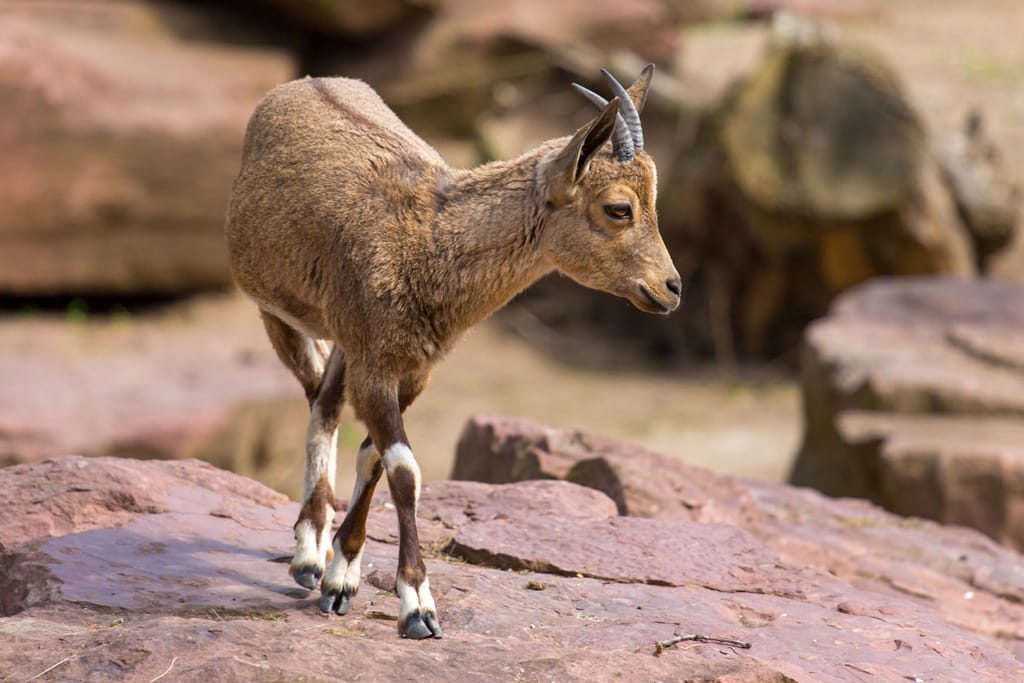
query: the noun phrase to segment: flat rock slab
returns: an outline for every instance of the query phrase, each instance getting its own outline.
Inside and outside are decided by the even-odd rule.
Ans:
[[[805,411],[805,437],[790,480],[795,484],[812,486],[829,494],[865,497],[893,511],[976,528],[1013,548],[1024,549],[1024,452],[1021,447],[1024,430],[1024,286],[998,282],[919,278],[875,282],[856,288],[838,300],[829,316],[811,326],[806,334],[801,374]]]
[[[312,596],[292,583],[283,560],[291,553],[291,526],[298,506],[259,484],[199,462],[67,457],[0,470],[0,555],[2,607],[0,649],[4,680],[75,680],[202,680],[717,680],[740,681],[817,680],[1022,680],[1024,666],[994,640],[953,625],[928,606],[857,588],[815,568],[787,563],[776,551],[747,531],[726,524],[619,517],[613,502],[596,491],[565,482],[528,482],[505,486],[443,481],[425,487],[420,512],[421,539],[446,635],[442,641],[410,642],[396,637],[394,514],[383,497],[375,501],[360,593],[352,612],[344,617],[321,615]],[[714,643],[686,643],[655,657],[654,642],[690,632],[750,642],[750,650]]]
[[[811,490],[751,481],[713,473],[628,443],[577,431],[552,429],[525,419],[480,416],[468,421],[459,444],[452,478],[475,478],[499,484],[528,479],[565,479],[606,493],[615,500],[618,513],[658,520],[682,520],[710,527],[718,525],[743,531],[774,553],[783,569],[781,576],[796,582],[794,566],[825,573],[869,593],[912,602],[939,615],[949,623],[1000,640],[1009,650],[1024,654],[1024,564],[1020,555],[967,528],[943,526],[926,520],[896,516],[860,499],[833,499]],[[759,579],[771,575],[774,569],[761,566],[752,578]],[[841,609],[860,612],[856,601],[845,601]],[[713,578],[723,581],[720,571]],[[779,589],[784,583],[771,581]]]

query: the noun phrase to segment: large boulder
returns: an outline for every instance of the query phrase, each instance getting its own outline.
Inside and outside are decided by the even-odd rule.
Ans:
[[[257,44],[257,37],[245,35],[246,22],[192,6],[134,0],[116,3],[9,4],[0,9],[0,143],[0,281],[2,296],[41,296],[71,294],[172,294],[228,285],[230,278],[221,234],[227,195],[238,167],[245,124],[256,102],[269,87],[295,76],[295,60],[283,50]]]
[[[988,582],[945,577],[950,587],[972,592],[973,599],[958,596],[966,622],[956,624],[918,595],[936,589],[917,575],[889,576],[904,594],[855,587],[812,564],[789,562],[759,537],[733,524],[617,516],[614,503],[597,491],[562,482],[529,482],[506,486],[442,481],[424,487],[420,508],[421,541],[446,638],[417,644],[396,637],[397,598],[393,591],[396,556],[394,512],[379,495],[372,506],[360,596],[343,618],[319,614],[314,597],[293,584],[286,570],[297,506],[254,482],[194,461],[161,462],[69,457],[0,470],[0,548],[1,656],[7,676],[26,681],[42,673],[62,679],[342,680],[609,680],[614,679],[735,681],[842,680],[868,675],[883,680],[1020,680],[1024,667],[1005,647],[974,630],[1001,628],[1007,642],[1020,638],[1020,558],[976,536],[925,526],[921,540],[938,535],[948,556],[963,553],[962,566],[984,561]],[[713,640],[659,649],[655,643],[695,633]],[[806,515],[825,511],[801,494],[795,492]],[[882,523],[890,517],[881,512],[860,510]],[[993,607],[1003,608],[995,623],[987,622]],[[750,499],[768,517],[776,512]]]
[[[853,290],[838,300],[829,316],[809,327],[802,354],[801,380],[804,397],[805,435],[790,481],[832,494],[865,497],[894,511],[974,527],[1016,548],[1024,548],[1024,376],[1024,287],[985,280],[971,282],[943,279],[881,280]]]

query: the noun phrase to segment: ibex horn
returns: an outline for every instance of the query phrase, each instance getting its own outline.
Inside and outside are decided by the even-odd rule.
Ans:
[[[620,96],[620,109],[616,116],[616,124],[613,132],[612,141],[613,153],[618,161],[623,162],[633,160],[635,153],[634,140],[630,133],[627,123],[622,114],[623,107]],[[577,83],[571,85],[599,109],[603,109],[609,101],[600,95]]]
[[[635,151],[642,151],[644,144],[643,135],[639,113],[632,99],[625,88],[614,78],[608,70],[602,69],[602,73],[608,82],[613,94],[620,98],[620,112],[630,133]]]

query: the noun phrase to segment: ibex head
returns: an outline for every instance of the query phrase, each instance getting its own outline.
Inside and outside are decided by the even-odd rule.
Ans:
[[[578,130],[566,145],[546,155],[539,169],[550,213],[544,233],[550,257],[562,272],[585,286],[623,297],[645,312],[666,314],[679,307],[682,283],[660,236],[655,206],[657,173],[651,157],[645,152],[639,114],[644,105],[654,66],[645,67],[639,79],[628,90],[603,70],[615,97],[610,101],[577,84],[573,85],[602,111],[590,122]],[[604,146],[611,140],[611,151]]]

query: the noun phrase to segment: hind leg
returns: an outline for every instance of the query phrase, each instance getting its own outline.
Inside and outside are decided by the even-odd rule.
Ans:
[[[314,339],[292,327],[271,313],[261,310],[261,315],[267,335],[280,360],[295,376],[299,381],[311,406],[319,389],[327,360],[330,352],[330,345],[323,340]]]
[[[330,532],[335,513],[334,487],[336,470],[337,430],[344,394],[345,362],[342,352],[336,347],[326,356],[327,345],[294,329],[264,311],[263,316],[268,335],[279,357],[300,381],[310,403],[311,410],[306,439],[306,456],[301,506],[298,520],[294,526],[296,549],[289,571],[297,583],[312,590],[319,583],[331,553]]]
[[[362,555],[366,537],[366,521],[373,494],[383,470],[381,457],[369,435],[361,445],[357,458],[356,469],[357,477],[346,515],[334,538],[333,545],[333,559],[322,582],[320,605],[322,611],[344,615],[349,611],[352,601],[359,589]]]

